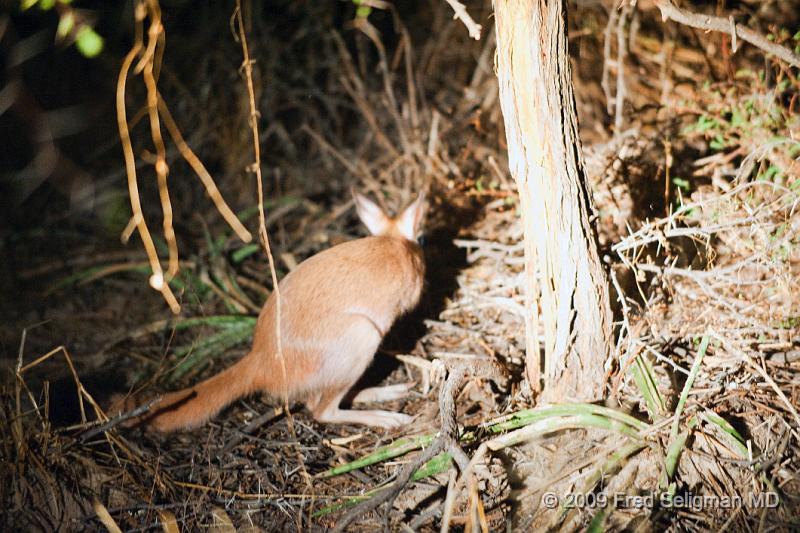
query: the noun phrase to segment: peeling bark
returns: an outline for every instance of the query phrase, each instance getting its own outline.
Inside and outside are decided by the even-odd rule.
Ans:
[[[528,379],[535,390],[542,386],[543,401],[594,400],[602,398],[605,382],[604,366],[612,346],[612,317],[609,301],[607,277],[598,255],[596,235],[590,223],[593,207],[582,160],[566,33],[567,0],[495,0],[497,51],[496,65],[509,153],[509,162],[520,196],[525,239],[526,268],[525,272],[527,364]],[[545,345],[540,347],[538,335],[540,321]]]

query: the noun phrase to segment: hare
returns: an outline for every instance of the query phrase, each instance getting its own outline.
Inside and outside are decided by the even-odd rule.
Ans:
[[[258,318],[251,351],[231,367],[193,387],[165,395],[139,422],[154,430],[164,432],[193,428],[204,423],[236,399],[260,391],[274,398],[304,402],[317,421],[325,423],[352,423],[392,429],[411,421],[409,415],[381,410],[344,410],[338,405],[370,364],[382,340],[396,319],[416,306],[422,292],[425,268],[422,250],[415,240],[426,208],[423,192],[395,218],[388,217],[380,207],[362,195],[353,191],[357,213],[372,235],[334,246],[303,261],[280,282],[280,333],[283,362],[279,358],[276,339],[276,293],[268,298]],[[353,402],[390,400],[405,396],[411,384],[365,389],[354,397]]]

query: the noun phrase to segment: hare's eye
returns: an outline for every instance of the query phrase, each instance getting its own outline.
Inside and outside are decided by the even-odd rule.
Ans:
[[[417,238],[417,243],[422,247],[424,247],[426,243],[426,238],[424,234],[420,234]]]

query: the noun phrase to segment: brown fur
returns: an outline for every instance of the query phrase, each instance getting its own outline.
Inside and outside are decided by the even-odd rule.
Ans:
[[[422,217],[424,199],[423,194],[396,219],[388,218],[375,204],[354,192],[360,217],[376,235],[340,244],[307,259],[280,282],[281,312],[281,339],[285,373],[277,352],[275,319],[276,303],[274,295],[269,297],[258,318],[251,351],[233,366],[193,387],[166,395],[151,411],[143,423],[157,431],[169,431],[200,426],[237,398],[256,392],[263,392],[276,399],[282,399],[286,395],[290,401],[304,401],[317,420],[324,422],[346,422],[394,428],[411,420],[407,415],[385,411],[339,410],[339,402],[359,378],[370,363],[382,339],[397,317],[415,307],[421,294],[425,269],[422,251],[414,239]]]

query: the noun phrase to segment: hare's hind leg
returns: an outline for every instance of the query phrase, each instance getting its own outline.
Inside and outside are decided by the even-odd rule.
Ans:
[[[357,403],[384,402],[406,398],[413,387],[416,383],[410,382],[405,383],[383,386],[366,388],[360,391],[353,397],[352,402]]]
[[[338,406],[348,389],[344,389],[323,393],[318,401],[309,402],[307,405],[312,412],[316,420],[323,423],[351,423],[384,428],[388,429],[402,426],[411,422],[412,418],[402,413],[380,410],[348,410],[342,409]]]

